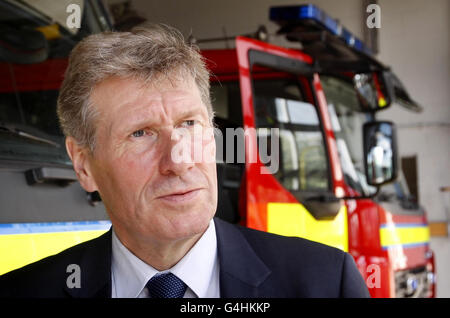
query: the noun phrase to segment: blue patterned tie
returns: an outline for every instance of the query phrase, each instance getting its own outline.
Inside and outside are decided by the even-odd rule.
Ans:
[[[185,283],[175,275],[171,273],[167,273],[153,276],[147,283],[146,286],[149,292],[150,298],[181,298],[183,297],[187,287]]]

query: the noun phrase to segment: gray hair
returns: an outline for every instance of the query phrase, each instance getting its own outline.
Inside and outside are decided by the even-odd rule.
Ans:
[[[161,24],[156,24],[141,28],[137,28],[129,32],[105,32],[88,36],[79,43],[72,51],[69,58],[69,64],[60,91],[57,104],[57,113],[63,133],[67,136],[71,136],[82,146],[86,146],[93,152],[95,148],[95,123],[99,114],[89,98],[95,85],[112,76],[127,77],[137,77],[147,83],[161,76],[169,77],[178,74],[190,75],[195,81],[200,92],[202,100],[206,106],[211,124],[213,119],[213,113],[210,96],[209,72],[197,47],[186,43],[181,33],[174,28]]]

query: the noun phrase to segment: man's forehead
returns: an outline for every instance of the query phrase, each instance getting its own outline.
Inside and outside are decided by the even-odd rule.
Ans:
[[[99,107],[98,111],[113,111],[123,106],[134,105],[145,103],[149,99],[157,100],[163,98],[171,100],[175,103],[178,99],[189,98],[201,98],[199,90],[195,82],[192,78],[181,79],[172,77],[161,77],[157,80],[151,81],[145,81],[138,78],[111,77],[94,86],[91,96],[91,102]]]
[[[143,76],[136,75],[124,76],[111,76],[106,78],[94,86],[92,91],[94,95],[100,91],[109,90],[109,93],[114,93],[118,95],[122,92],[126,94],[129,93],[122,90],[117,90],[126,83],[127,88],[138,91],[155,90],[162,90],[183,88],[187,87],[192,88],[198,88],[195,81],[192,76],[189,75],[183,76],[177,73],[171,74],[159,74],[148,78]]]

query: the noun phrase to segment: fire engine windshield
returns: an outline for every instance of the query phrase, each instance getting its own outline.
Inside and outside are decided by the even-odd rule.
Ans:
[[[286,75],[277,79],[255,79],[253,83],[256,126],[260,137],[262,132],[275,128],[279,129],[280,150],[279,157],[279,169],[274,175],[286,189],[290,190],[295,196],[297,191],[329,191],[329,184],[328,161],[326,155],[324,139],[322,134],[318,112],[315,106],[305,100],[302,87],[295,76],[290,76]]]
[[[92,2],[87,1],[82,7],[82,13],[81,26],[77,32],[70,32],[58,22],[54,15],[56,10],[51,6],[45,6],[42,1],[33,2],[35,6],[29,6],[22,2],[8,1],[0,1],[0,32],[2,36],[2,43],[0,50],[0,160],[70,165],[70,161],[66,153],[63,136],[59,128],[56,112],[56,103],[64,72],[67,66],[68,56],[71,50],[81,39],[89,34],[101,31],[103,27],[94,11]],[[32,43],[43,43],[46,51],[43,58],[33,56]],[[27,52],[24,54],[13,54],[12,52]],[[24,40],[23,34],[27,34],[30,37]],[[63,13],[67,15],[64,7]]]
[[[364,172],[363,149],[363,133],[362,128],[364,123],[370,120],[369,114],[362,112],[356,93],[351,83],[335,77],[321,76],[321,82],[328,104],[328,108],[336,140],[340,160],[346,183],[362,195],[369,195],[377,190],[367,184]]]

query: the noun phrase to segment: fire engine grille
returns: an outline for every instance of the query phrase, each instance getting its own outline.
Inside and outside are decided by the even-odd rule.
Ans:
[[[399,298],[425,298],[430,296],[434,279],[434,275],[432,272],[428,272],[425,266],[396,272],[395,275],[396,297]]]

